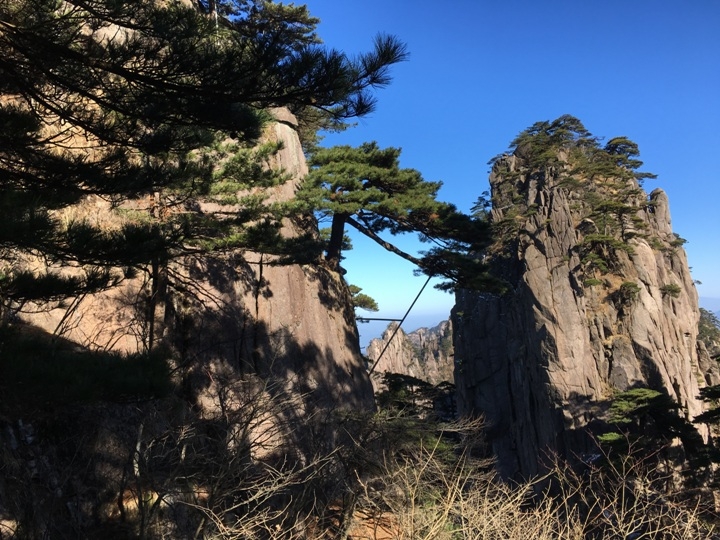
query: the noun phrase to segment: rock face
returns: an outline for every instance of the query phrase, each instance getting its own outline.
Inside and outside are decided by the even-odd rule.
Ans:
[[[602,418],[615,393],[643,386],[668,393],[690,420],[704,410],[697,391],[706,384],[698,355],[698,299],[680,238],[672,233],[668,197],[659,188],[646,195],[633,176],[616,179],[581,173],[564,153],[551,165],[535,166],[527,149],[521,148],[496,160],[490,178],[493,208],[490,217],[501,239],[487,257],[495,275],[508,282],[508,292],[501,295],[459,291],[452,317],[455,333],[455,377],[461,414],[484,414],[489,424],[489,442],[497,457],[500,473],[506,477],[528,477],[543,472],[543,460],[552,453],[568,458],[593,449],[587,433]]]
[[[335,450],[349,438],[358,424],[352,419],[374,407],[373,391],[360,350],[349,289],[340,276],[321,264],[273,265],[273,258],[259,253],[236,252],[223,255],[186,256],[170,262],[160,275],[162,285],[154,288],[146,276],[129,277],[116,289],[71,300],[62,307],[23,314],[23,341],[42,343],[43,361],[76,362],[65,368],[90,385],[78,394],[49,384],[52,391],[43,395],[44,382],[14,385],[13,397],[4,395],[4,404],[15,403],[8,418],[0,412],[0,469],[13,471],[13,475],[0,475],[0,538],[11,537],[16,529],[29,538],[169,537],[188,538],[200,534],[208,515],[219,515],[264,482],[256,480],[264,470],[300,469]],[[271,166],[288,172],[292,181],[272,189],[272,200],[291,198],[306,166],[291,114],[276,110],[278,121],[269,125],[264,137],[284,143]],[[91,199],[72,211],[109,228],[122,218],[100,201]],[[116,393],[93,379],[82,357],[112,369],[108,378],[128,382],[128,392]],[[151,327],[156,351],[171,350],[169,367],[154,355],[127,358],[101,351],[133,353],[147,350]],[[284,221],[283,234],[290,237],[314,230],[315,222]],[[346,485],[332,476],[332,482],[317,489],[331,499]],[[145,211],[152,201],[129,201],[132,212]],[[154,289],[158,299],[151,311],[148,300]],[[339,430],[337,419],[346,420]]]
[[[156,291],[158,301],[148,318],[148,298],[152,291],[147,278],[128,279],[117,289],[70,302],[71,309],[56,309],[28,316],[28,322],[82,345],[94,349],[136,352],[146,348],[151,327],[155,343],[162,343],[174,349],[187,371],[186,379],[197,399],[211,407],[223,377],[235,378],[255,374],[278,381],[283,392],[303,399],[297,410],[299,418],[319,409],[328,411],[340,408],[368,409],[373,407],[372,389],[361,354],[349,292],[341,277],[318,264],[275,265],[273,256],[245,251],[221,255],[188,256],[171,262],[161,277],[162,282]],[[276,110],[276,121],[270,123],[261,142],[280,141],[282,148],[272,159],[270,167],[283,170],[292,179],[270,190],[269,201],[283,201],[292,197],[307,168],[293,116],[287,110]],[[93,199],[87,201],[83,209],[72,209],[112,225],[113,215],[109,205]],[[284,220],[282,235],[292,237],[317,229],[314,220],[303,222]],[[129,201],[127,205],[134,212],[149,210],[155,201]]]
[[[397,324],[391,323],[380,338],[371,340],[366,349],[366,355],[372,365],[380,358],[375,368],[373,382],[376,388],[383,373],[387,372],[408,375],[436,385],[444,381],[451,382],[453,377],[452,327],[450,321],[443,321],[433,328],[421,328],[405,334],[401,327],[393,337]]]

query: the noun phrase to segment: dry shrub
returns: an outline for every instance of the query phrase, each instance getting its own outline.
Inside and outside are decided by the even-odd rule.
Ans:
[[[643,454],[631,447],[630,454],[614,455],[601,454],[581,471],[557,463],[551,474],[555,494],[552,499],[562,519],[575,521],[583,533],[579,538],[645,540],[691,540],[720,538],[713,523],[714,519],[709,510],[702,508],[698,498],[689,496],[689,492],[683,491],[673,474],[674,470],[662,466],[656,455]]]
[[[719,538],[696,504],[686,501],[677,501],[662,491],[667,481],[647,462],[631,455],[610,460],[606,455],[600,465],[589,465],[578,473],[559,461],[548,475],[532,482],[513,484],[502,482],[495,475],[488,461],[473,458],[470,451],[460,452],[454,460],[448,460],[439,438],[433,446],[420,445],[414,452],[405,452],[388,463],[383,475],[359,480],[362,491],[357,502],[363,516],[355,515],[359,523],[350,531],[358,531],[352,539],[421,540],[590,540],[635,540],[704,539]]]
[[[359,503],[370,521],[376,517],[387,521],[389,513],[395,521],[394,536],[384,537],[399,540],[507,539],[540,540],[553,538],[574,539],[568,526],[559,531],[550,500],[538,505],[532,505],[534,492],[532,483],[513,487],[498,480],[489,461],[474,459],[466,451],[451,463],[439,453],[440,443],[430,447],[422,446],[412,453],[403,455],[390,465],[385,475],[361,482],[362,494]]]
[[[195,537],[228,540],[280,539],[291,540],[309,537],[309,532],[317,527],[317,520],[303,510],[311,503],[315,496],[303,488],[318,475],[328,461],[322,460],[314,461],[306,467],[287,470],[274,469],[269,466],[255,469],[254,475],[246,477],[241,485],[237,486],[238,501],[224,505],[201,503],[184,503],[204,516]]]
[[[630,456],[605,456],[577,471],[559,462],[549,474],[532,482],[514,484],[501,481],[495,474],[492,461],[481,456],[487,453],[477,437],[483,430],[482,421],[464,421],[449,425],[378,414],[371,418],[339,419],[352,435],[354,443],[302,456],[292,447],[274,446],[294,429],[307,429],[292,422],[269,421],[287,416],[298,404],[266,381],[219,383],[215,416],[180,411],[174,422],[164,423],[165,414],[145,415],[118,494],[117,511],[106,513],[104,521],[124,525],[85,537],[111,537],[110,531],[126,531],[130,538],[185,538],[231,540],[627,540],[717,539],[698,506],[667,494],[668,484],[654,462]],[[356,424],[366,425],[366,432],[354,433]],[[6,536],[11,525],[3,521]],[[11,538],[32,538],[16,533]]]
[[[343,508],[338,505],[335,493],[343,494],[340,455],[337,449],[314,453],[304,452],[295,444],[316,419],[307,415],[301,424],[297,419],[298,396],[287,394],[280,383],[249,376],[242,380],[219,380],[221,374],[215,373],[216,384],[211,386],[203,400],[205,407],[197,416],[186,412],[164,430],[151,433],[141,428],[121,492],[122,505],[117,519],[127,524],[138,538],[186,538],[235,540],[316,538],[330,530],[339,531]]]

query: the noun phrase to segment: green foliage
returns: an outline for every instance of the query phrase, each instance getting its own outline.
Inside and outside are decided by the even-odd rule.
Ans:
[[[617,261],[617,251],[623,251],[629,254],[633,252],[632,247],[626,243],[610,235],[604,234],[588,234],[582,240],[579,245],[582,265],[587,276],[597,271],[604,274],[610,271]]]
[[[585,269],[585,273],[594,271],[592,270],[597,270],[603,273],[607,273],[609,269],[608,263],[604,257],[598,254],[593,252],[589,252],[583,256],[581,262]]]
[[[720,425],[720,385],[713,385],[700,388],[700,398],[707,404],[707,410],[694,418],[693,423],[699,423],[706,424],[712,427],[713,436],[709,444],[709,458],[716,463],[720,463],[720,449],[716,436],[718,423]]]
[[[298,200],[305,202],[306,211],[317,211],[322,219],[328,219],[332,222],[326,257],[331,266],[337,266],[342,256],[345,226],[349,225],[393,253],[415,264],[422,273],[444,277],[448,280],[438,287],[449,289],[459,286],[471,287],[488,287],[492,283],[478,254],[488,245],[490,237],[489,226],[485,220],[459,213],[453,205],[437,201],[436,196],[442,183],[425,181],[417,170],[399,168],[400,150],[395,148],[380,149],[375,142],[364,144],[357,148],[346,146],[318,149],[310,158],[311,170],[297,194]],[[404,251],[382,236],[386,233],[392,236],[408,233],[417,233],[422,241],[432,243],[433,247],[419,257]]]
[[[610,421],[620,425],[628,425],[637,422],[641,416],[655,410],[676,409],[676,405],[670,403],[667,396],[658,391],[647,388],[634,388],[618,394],[613,400],[610,410]]]
[[[673,239],[669,241],[664,241],[659,238],[654,236],[647,238],[648,243],[652,249],[664,252],[668,252],[681,247],[688,241],[681,237],[677,233],[673,233]]]
[[[492,222],[491,224],[493,235],[499,241],[506,244],[509,243],[516,238],[521,226],[523,217],[519,208],[514,206],[507,209],[501,218]]]
[[[720,321],[715,314],[701,307],[700,310],[700,316],[698,330],[698,339],[704,343],[708,351],[711,351],[711,355],[720,345]]]
[[[653,173],[638,172],[637,169],[643,165],[643,162],[635,158],[639,155],[639,146],[625,136],[612,138],[605,146],[604,150],[611,158],[615,166],[632,172],[634,178],[640,182],[647,178],[657,178]]]
[[[428,394],[434,386],[421,379],[409,375],[387,372],[383,374],[382,384],[386,389],[377,393],[377,400],[379,406],[386,409],[391,408],[402,412],[411,416],[420,416],[427,412],[428,400]]]
[[[608,234],[589,234],[584,237],[580,245],[590,250],[612,249],[618,251],[624,251],[629,254],[633,253],[632,247],[626,243]]]
[[[440,337],[439,344],[439,349],[442,355],[448,358],[453,352],[454,348],[453,335],[452,328],[448,325]],[[457,316],[461,316],[460,314]]]
[[[659,251],[665,250],[665,246],[662,241],[658,238],[654,236],[648,238],[648,243],[652,249]]]
[[[593,206],[593,212],[591,216],[598,221],[598,224],[601,229],[607,231],[616,231],[621,228],[620,225],[623,221],[624,216],[637,211],[637,207],[628,204],[622,201],[605,199],[599,198]]]
[[[603,444],[611,446],[620,445],[626,442],[625,438],[620,432],[612,432],[604,433],[598,436],[598,440]]]
[[[489,192],[485,191],[478,198],[475,203],[471,208],[471,214],[475,217],[479,219],[489,219],[489,214],[492,204]]]
[[[538,122],[523,132],[511,142],[510,150],[515,151],[529,162],[529,170],[538,172],[561,165],[560,151],[567,153],[567,162],[571,167],[561,178],[580,183],[579,177],[612,179],[637,180],[654,177],[654,175],[636,171],[643,163],[634,158],[639,155],[638,145],[624,137],[615,137],[602,147],[598,138],[593,136],[578,119],[570,115],[564,115],[551,122],[547,121]]]
[[[18,302],[38,300],[43,301],[59,301],[69,296],[74,296],[89,289],[97,290],[113,286],[119,281],[120,277],[112,274],[105,268],[88,267],[83,268],[82,275],[68,276],[53,272],[37,273],[27,270],[9,270],[0,274],[0,296],[5,302],[12,301]]]
[[[561,164],[557,150],[579,146],[585,146],[594,139],[579,120],[569,115],[564,115],[552,122],[546,121],[537,122],[517,136],[511,143],[510,151],[516,151],[528,160],[530,170],[537,170]]]
[[[377,393],[376,397],[378,405],[381,409],[386,409],[400,412],[403,416],[416,418],[428,421],[428,418],[437,420],[434,413],[437,404],[450,402],[454,403],[455,386],[449,383],[442,383],[435,385],[423,380],[409,375],[386,372],[383,376],[382,383],[385,389]]]
[[[709,409],[697,416],[694,420],[695,423],[718,424],[720,421],[720,385],[713,385],[700,388],[700,396],[702,400],[706,402],[709,406]]]
[[[283,183],[288,180],[287,174],[274,170],[270,166],[270,159],[282,149],[282,144],[278,142],[272,142],[248,148],[236,143],[224,143],[218,146],[207,154],[207,159],[217,160],[220,164],[213,172],[212,182],[203,187],[202,191],[198,191],[198,195],[206,195],[208,199],[223,205],[241,205],[246,213],[251,206],[250,201],[255,203],[256,214],[264,200],[261,195],[241,196],[240,193],[247,190],[250,186],[256,190],[273,187]],[[248,213],[248,219],[253,216]]]
[[[679,236],[677,233],[673,233],[674,237],[675,238],[671,241],[670,242],[670,246],[674,248],[681,247],[686,243],[687,243],[687,240]]]
[[[351,284],[349,288],[352,298],[354,307],[368,311],[377,312],[379,309],[377,302],[371,297],[361,292],[363,290],[359,287]]]
[[[331,232],[331,227],[324,227],[319,230],[320,237],[323,244],[323,249],[327,251],[327,246],[330,240]],[[348,235],[344,235],[342,240],[341,249],[342,253],[353,249],[352,239]]]
[[[622,283],[616,292],[618,300],[623,304],[628,304],[633,302],[638,296],[640,292],[640,287],[637,283],[628,281]]]
[[[663,296],[669,296],[675,298],[679,296],[683,289],[678,285],[674,283],[669,283],[671,284],[666,284],[660,287],[660,291]]]
[[[494,184],[492,197],[493,207],[501,209],[502,213],[493,225],[497,243],[493,248],[494,253],[503,253],[523,230],[525,221],[536,213],[535,200],[530,200],[529,185],[541,188],[550,182],[552,187],[578,193],[570,197],[572,209],[580,220],[591,219],[597,228],[595,233],[585,235],[580,244],[580,257],[588,279],[595,279],[594,272],[608,273],[617,261],[618,252],[632,253],[632,247],[626,241],[641,234],[646,225],[643,218],[637,214],[647,203],[639,185],[644,179],[655,176],[637,170],[643,163],[637,159],[639,152],[637,145],[625,137],[615,137],[602,146],[599,138],[592,135],[577,118],[566,114],[555,120],[538,122],[518,135],[511,143],[509,150],[519,158],[511,167],[510,163],[494,158],[494,174],[500,181]],[[478,200],[477,211],[483,210],[487,196]]]
[[[57,279],[59,273],[33,273],[39,285],[31,296],[23,284],[29,277],[22,260],[39,257],[58,268],[69,266],[107,269],[165,264],[174,257],[204,249],[258,248],[290,257],[291,246],[273,234],[281,218],[295,215],[293,206],[266,205],[261,191],[285,181],[288,176],[268,171],[266,165],[278,147],[272,144],[255,147],[273,107],[287,107],[300,118],[304,135],[318,128],[341,129],[347,120],[373,111],[373,89],[389,84],[389,67],[407,57],[405,46],[392,36],[377,36],[373,49],[354,58],[322,45],[314,30],[318,22],[304,7],[256,0],[235,0],[205,3],[222,21],[207,16],[196,5],[179,2],[144,2],[19,0],[0,4],[0,50],[0,89],[6,98],[0,104],[0,238],[3,280],[0,298],[4,311],[20,308],[26,300],[42,300],[113,285],[113,281]],[[129,221],[119,230],[109,230],[87,220],[75,219],[69,226],[61,218],[63,212],[92,194],[120,207],[128,199],[152,200],[146,216],[123,216]],[[196,212],[208,200],[221,204],[220,212]],[[303,257],[312,244],[303,237],[295,250]]]
[[[633,388],[615,395],[609,410],[609,421],[615,429],[598,437],[601,442],[608,445],[621,452],[625,452],[631,447],[641,448],[649,455],[658,451],[675,438],[680,439],[689,455],[700,458],[703,448],[703,442],[696,429],[681,415],[679,405],[665,393],[647,388]]]

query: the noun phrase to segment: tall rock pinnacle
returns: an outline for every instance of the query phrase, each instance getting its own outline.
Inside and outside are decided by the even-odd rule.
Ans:
[[[454,311],[456,380],[461,413],[485,415],[489,426],[489,441],[498,459],[498,468],[505,477],[529,477],[543,472],[543,461],[552,454],[568,458],[593,450],[590,433],[594,424],[603,420],[614,395],[631,388],[646,387],[666,393],[680,405],[681,412],[689,421],[703,411],[698,388],[706,384],[698,364],[697,338],[699,314],[697,296],[680,238],[672,232],[667,195],[657,188],[648,196],[639,184],[637,145],[623,138],[612,139],[603,149],[572,116],[537,124],[514,141],[515,153],[496,158],[490,177],[492,208],[488,213],[499,239],[486,256],[496,276],[506,281],[508,289],[503,295],[459,291]]]

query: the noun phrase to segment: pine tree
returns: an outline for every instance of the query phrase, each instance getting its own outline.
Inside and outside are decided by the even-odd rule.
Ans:
[[[495,171],[505,180],[493,194],[492,206],[497,207],[501,197],[513,203],[503,211],[503,217],[492,224],[498,241],[491,251],[498,253],[512,252],[522,223],[536,212],[538,204],[525,198],[528,193],[520,178],[530,178],[540,187],[551,181],[554,186],[572,193],[577,202],[573,203],[583,219],[587,219],[595,230],[584,234],[579,246],[584,276],[583,282],[591,286],[599,283],[598,274],[611,272],[621,252],[632,253],[633,249],[629,240],[635,237],[646,237],[646,224],[638,212],[648,204],[646,194],[640,187],[646,178],[655,178],[655,174],[639,171],[643,163],[638,159],[639,153],[638,145],[624,136],[611,138],[603,147],[600,139],[590,133],[578,119],[570,115],[563,115],[555,120],[538,122],[522,132],[512,141],[508,152],[520,158],[519,167],[511,171],[504,165]],[[487,214],[487,197],[479,197],[474,211]],[[491,163],[504,163],[498,155]]]
[[[701,307],[699,308],[700,314],[698,329],[698,340],[704,344],[709,354],[716,359],[720,359],[720,320],[716,314]]]
[[[373,89],[389,83],[388,67],[406,57],[405,46],[393,37],[379,36],[372,51],[354,58],[320,45],[314,30],[317,22],[304,7],[246,0],[200,2],[207,14],[187,2],[113,2],[109,0],[10,0],[0,3],[0,169],[0,302],[3,320],[29,300],[55,300],[112,285],[137,268],[151,272],[156,283],[158,270],[171,258],[190,250],[218,249],[279,243],[277,218],[258,197],[232,201],[240,209],[221,218],[187,211],[201,198],[226,198],[242,189],[265,187],[283,181],[283,177],[265,173],[261,165],[274,148],[253,149],[271,107],[286,107],[308,120],[305,133],[319,127],[342,127],[345,120],[370,113],[374,105]],[[118,205],[128,199],[153,199],[151,214],[110,229],[61,212],[92,194]],[[29,260],[40,260],[49,267],[73,268],[73,273],[38,270]]]
[[[354,307],[368,311],[377,312],[379,309],[377,302],[371,297],[361,292],[361,288],[355,285],[350,284],[349,287],[350,293],[352,297]]]
[[[481,252],[489,240],[489,232],[485,221],[462,214],[453,205],[438,201],[436,197],[442,183],[426,181],[417,170],[399,167],[400,150],[395,148],[380,149],[374,141],[356,148],[341,146],[319,149],[310,158],[311,170],[297,197],[305,201],[308,209],[315,209],[332,220],[332,226],[326,249],[326,260],[331,267],[338,268],[341,259],[346,224],[373,240],[387,250],[413,263],[425,274],[441,276],[447,279],[439,288],[451,289],[457,286],[472,287],[487,287],[495,284],[488,278],[481,260]],[[421,240],[432,244],[431,248],[419,256],[408,253],[383,237],[382,233],[398,234],[417,233]]]

